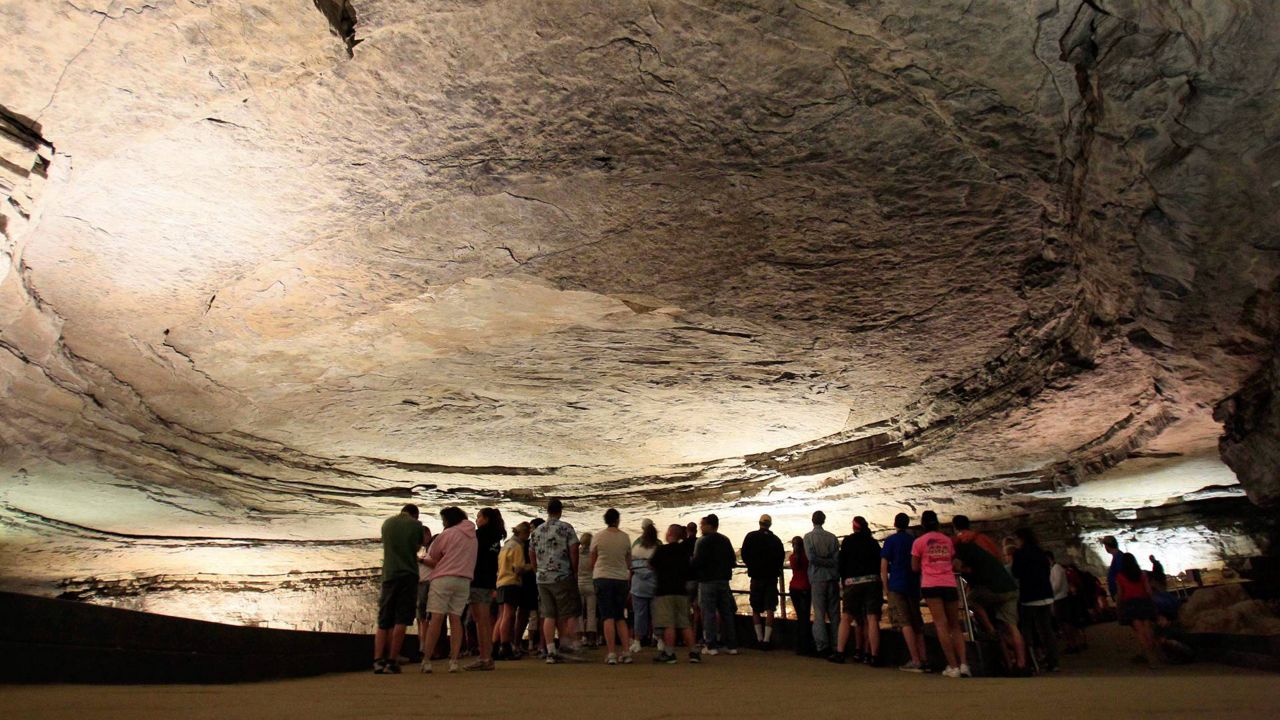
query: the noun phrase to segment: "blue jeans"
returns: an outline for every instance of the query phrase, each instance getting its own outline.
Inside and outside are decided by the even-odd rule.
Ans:
[[[702,611],[705,643],[709,647],[717,647],[720,643],[719,624],[724,623],[724,645],[732,650],[737,648],[735,623],[736,607],[728,581],[699,582],[699,602]]]
[[[837,640],[837,629],[840,615],[839,604],[838,579],[828,580],[811,579],[813,620],[812,633],[816,650],[820,653],[832,648]]]
[[[632,599],[634,632],[634,638],[644,641],[653,633],[652,612],[654,597],[641,597],[633,595]]]

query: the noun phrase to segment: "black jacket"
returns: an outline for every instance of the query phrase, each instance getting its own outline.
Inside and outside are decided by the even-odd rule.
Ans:
[[[843,539],[838,556],[838,564],[839,574],[842,579],[872,575],[879,577],[880,571],[880,545],[869,531],[862,531],[847,536]]]
[[[692,577],[692,573],[687,544],[683,542],[658,546],[649,562],[655,573],[656,579],[655,596],[685,595],[687,591],[687,584]]]
[[[716,531],[698,538],[693,554],[692,565],[696,579],[701,582],[724,581],[730,580],[736,563],[736,555],[728,538]]]
[[[781,574],[785,555],[783,542],[768,529],[760,529],[747,534],[741,546],[741,560],[746,565],[749,577],[775,579]]]

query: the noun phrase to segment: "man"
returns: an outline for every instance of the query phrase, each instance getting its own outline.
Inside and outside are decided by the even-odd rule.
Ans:
[[[689,651],[689,662],[695,664],[701,663],[701,655],[696,646],[694,630],[691,620],[689,602],[686,587],[691,575],[691,559],[682,540],[685,531],[679,524],[671,524],[666,533],[666,544],[656,548],[649,562],[655,573],[656,583],[654,606],[655,626],[662,629],[664,644],[663,650],[654,658],[654,663],[675,664],[676,631],[680,632]]]
[[[1017,674],[1026,674],[1027,659],[1025,642],[1019,627],[1018,595],[1018,585],[1000,560],[982,549],[977,542],[956,544],[956,556],[962,573],[969,585],[968,599],[972,606],[981,611],[979,617],[985,619],[999,634],[1006,649],[1006,661],[1010,669]]]
[[[725,652],[730,655],[738,655],[735,623],[736,605],[730,590],[730,581],[736,562],[736,555],[728,538],[718,532],[718,515],[710,514],[703,518],[701,525],[702,536],[695,545],[692,563],[693,570],[699,581],[699,600],[702,610],[705,652],[710,655],[717,655],[722,624]]]
[[[687,591],[691,610],[692,620],[695,636],[701,636],[702,618],[698,598],[698,582],[696,573],[691,572],[689,581],[687,585]],[[694,522],[690,522],[685,525],[684,537],[682,543],[691,562],[696,544],[699,526]]]
[[[759,518],[759,529],[747,534],[741,546],[741,560],[746,565],[750,583],[749,597],[756,640],[761,649],[768,650],[772,648],[772,638],[775,612],[779,601],[779,582],[785,557],[783,542],[771,531],[772,519],[767,513]]]
[[[999,559],[1003,557],[1001,550],[997,543],[988,535],[971,529],[970,519],[964,515],[958,515],[953,518],[953,526],[956,532],[954,540],[955,544],[968,543],[975,543],[982,549],[993,557]]]
[[[1117,596],[1117,576],[1120,571],[1121,559],[1123,555],[1118,546],[1118,542],[1114,536],[1108,535],[1102,538],[1101,543],[1105,552],[1111,556],[1107,577],[1107,586],[1113,602]]]
[[[558,628],[561,641],[570,651],[574,650],[574,622],[581,612],[581,604],[577,588],[577,581],[580,552],[578,536],[572,525],[561,520],[564,504],[558,499],[552,499],[547,506],[548,520],[536,529],[530,538],[531,563],[535,571],[539,601],[539,613],[543,618],[542,637],[545,644],[547,665],[562,663],[566,659],[553,640]]]
[[[610,507],[603,516],[607,527],[593,536],[590,552],[590,568],[607,647],[606,665],[631,664],[633,660],[630,652],[631,638],[625,618],[630,571],[631,543],[629,536],[619,529],[620,512]]]
[[[890,619],[892,626],[901,630],[911,660],[898,669],[907,672],[920,673],[925,671],[927,656],[924,640],[922,615],[920,611],[920,588],[918,575],[912,571],[911,558],[911,548],[916,538],[909,532],[910,518],[906,513],[898,513],[894,518],[895,534],[886,539],[882,546],[880,572],[883,585],[887,588]]]
[[[497,585],[498,559],[506,533],[505,526],[500,511],[495,508],[486,507],[477,512],[476,529],[477,552],[469,599],[469,606],[476,629],[479,658],[463,668],[469,671],[489,671],[495,668],[493,657],[493,629],[492,606]]]
[[[424,563],[432,568],[427,608],[430,615],[426,643],[428,649],[435,649],[445,618],[449,619],[450,654],[449,673],[459,672],[458,664],[464,633],[461,617],[468,604],[478,550],[475,526],[460,508],[451,506],[441,510],[440,515],[445,529],[432,543]],[[433,671],[429,653],[422,661],[421,672],[429,674]]]
[[[821,658],[831,654],[832,644],[836,639],[836,626],[839,612],[838,577],[838,560],[839,542],[835,535],[824,529],[826,515],[821,511],[815,511],[812,516],[813,529],[803,537],[804,549],[809,562],[809,574],[813,607],[813,622],[812,631],[816,652]]]
[[[398,514],[384,521],[381,527],[381,539],[383,548],[382,585],[378,605],[377,630],[375,634],[374,662],[373,673],[378,674],[397,674],[401,672],[398,662],[407,626],[414,621],[418,573],[416,554],[424,539],[424,526],[418,521],[419,511],[416,505],[406,503]]]

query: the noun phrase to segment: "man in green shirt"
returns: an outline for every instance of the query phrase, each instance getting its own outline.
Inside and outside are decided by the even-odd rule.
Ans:
[[[424,540],[424,527],[418,520],[419,512],[415,504],[406,504],[398,514],[384,521],[381,528],[381,538],[383,549],[382,587],[379,602],[375,643],[374,674],[398,674],[400,670],[398,661],[407,626],[414,621],[418,577],[417,552]]]
[[[969,587],[969,601],[989,627],[993,622],[1002,639],[1007,663],[1011,670],[1021,674],[1026,673],[1027,661],[1025,642],[1019,629],[1018,616],[1018,585],[1010,573],[1000,561],[981,548],[977,543],[956,543],[956,561]]]

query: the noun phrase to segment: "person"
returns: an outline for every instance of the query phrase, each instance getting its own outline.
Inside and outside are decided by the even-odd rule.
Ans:
[[[812,629],[811,610],[812,597],[808,571],[808,563],[804,548],[803,538],[795,535],[791,540],[792,551],[788,563],[792,572],[788,588],[796,620],[796,643],[795,650],[797,655],[808,656],[815,654]]]
[[[528,644],[527,651],[531,653],[537,652],[539,659],[546,659],[545,642],[541,633],[542,620],[539,614],[539,596],[535,570],[532,565],[532,551],[531,547],[532,533],[545,523],[544,518],[536,517],[529,521],[530,529],[530,539],[524,543],[524,556],[528,568],[522,576],[521,607],[517,622],[517,628],[522,628]]]
[[[730,590],[730,581],[737,561],[736,554],[729,539],[718,532],[719,520],[717,515],[709,514],[702,519],[701,528],[702,536],[695,545],[692,560],[692,568],[699,583],[698,590],[704,629],[704,647],[707,654],[716,655],[722,646],[729,655],[738,655],[735,624],[736,605]]]
[[[642,523],[641,535],[633,542],[631,550],[631,594],[634,619],[633,637],[631,651],[634,655],[654,635],[653,606],[656,588],[654,572],[648,562],[661,544],[654,523],[646,518]]]
[[[1079,646],[1076,636],[1074,602],[1071,577],[1065,564],[1057,560],[1052,552],[1046,552],[1050,565],[1050,582],[1054,595],[1054,602],[1052,608],[1054,623],[1059,634],[1066,644],[1065,652],[1075,652]]]
[[[875,540],[864,516],[855,516],[851,524],[853,532],[843,539],[838,555],[838,570],[841,581],[842,603],[843,607],[836,649],[828,660],[841,664],[845,661],[851,627],[857,629],[854,658],[874,667],[880,667],[879,648],[880,644],[879,623],[883,601],[883,588],[879,574],[881,551],[880,544]]]
[[[433,538],[430,529],[424,524],[422,544],[417,553],[418,583],[415,607],[415,616],[420,652],[425,654],[428,650],[425,646],[426,629],[428,617],[426,609],[427,597],[429,589],[429,580],[430,568],[424,564],[426,553]]]
[[[1050,578],[1051,570],[1049,558],[1039,544],[1033,531],[1026,526],[1015,530],[1016,547],[1013,558],[1012,574],[1018,582],[1021,624],[1021,631],[1024,637],[1029,639],[1031,645],[1043,652],[1046,672],[1056,672],[1060,668],[1056,634],[1053,629],[1052,612],[1054,593]]]
[[[475,624],[479,656],[477,660],[464,666],[463,670],[474,671],[494,670],[493,649],[493,629],[492,606],[497,584],[498,558],[507,535],[504,521],[499,509],[487,507],[477,512],[476,528],[477,553],[469,598],[471,616]]]
[[[663,632],[663,648],[654,658],[655,663],[676,664],[677,660],[675,650],[678,631],[683,637],[685,644],[689,649],[689,662],[695,664],[701,663],[702,659],[697,647],[691,618],[690,605],[686,588],[691,576],[691,557],[683,540],[684,530],[679,524],[672,524],[667,529],[665,539],[667,543],[656,548],[648,562],[654,574],[655,591],[654,606],[654,622]]]
[[[1149,559],[1152,568],[1148,576],[1150,581],[1156,586],[1158,586],[1162,589],[1167,587],[1167,580],[1165,571],[1161,562],[1153,555],[1149,555]]]
[[[1025,642],[1019,626],[1019,616],[1018,607],[1019,595],[1017,583],[1001,561],[987,552],[977,542],[956,543],[955,552],[963,574],[969,585],[969,599],[971,606],[981,611],[980,615],[1000,636],[1005,650],[1007,667],[1015,674],[1024,676],[1027,672],[1027,658]]]
[[[559,499],[551,499],[547,506],[548,519],[531,534],[531,563],[535,570],[539,601],[539,613],[542,618],[542,636],[548,664],[557,664],[576,657],[574,643],[574,622],[582,610],[576,582],[579,560],[579,539],[572,525],[562,520],[563,504]],[[560,641],[570,653],[563,653],[553,641],[558,628],[560,635]]]
[[[816,654],[821,657],[829,656],[836,638],[836,624],[839,613],[838,576],[838,562],[839,542],[835,535],[824,529],[826,515],[820,510],[812,514],[813,529],[803,537],[805,554],[809,564],[808,571],[811,588],[813,617],[812,630]]]
[[[958,545],[964,543],[975,543],[993,557],[999,559],[1003,557],[1000,546],[988,535],[972,529],[970,519],[965,515],[956,515],[953,519],[952,525],[956,532],[954,544]]]
[[[620,513],[612,507],[604,513],[605,529],[593,536],[589,559],[607,651],[606,665],[631,664],[633,660],[630,651],[630,633],[625,617],[630,571],[630,558],[631,540],[628,534],[619,529]]]
[[[691,573],[690,580],[687,588],[692,615],[692,620],[696,638],[700,637],[702,630],[702,618],[698,595],[698,589],[699,585],[695,573]],[[699,529],[699,525],[694,522],[690,522],[685,525],[685,530],[683,542],[690,558],[692,559]]]
[[[880,573],[882,583],[887,590],[890,622],[894,628],[900,629],[911,660],[898,668],[903,671],[917,673],[926,671],[927,655],[924,641],[923,620],[920,608],[920,582],[918,574],[912,570],[911,551],[915,538],[909,531],[910,519],[906,513],[898,513],[894,519],[895,533],[884,541],[881,551]]]
[[[1102,538],[1101,543],[1105,552],[1111,556],[1110,563],[1107,575],[1107,588],[1111,597],[1114,599],[1117,594],[1117,583],[1116,578],[1120,570],[1120,563],[1122,554],[1119,548],[1117,539],[1111,535],[1107,535]]]
[[[942,674],[950,678],[971,677],[971,672],[966,660],[965,639],[959,617],[959,599],[956,580],[953,571],[954,545],[951,539],[940,531],[938,518],[933,510],[922,512],[921,521],[923,533],[912,545],[912,569],[921,575],[921,594],[929,608],[947,664]]]
[[[1117,609],[1121,624],[1130,626],[1138,639],[1142,652],[1150,666],[1155,667],[1157,663],[1157,643],[1155,635],[1154,624],[1157,615],[1149,580],[1141,569],[1136,558],[1130,553],[1121,553],[1116,575],[1117,591]]]
[[[377,674],[396,674],[400,672],[399,659],[407,626],[414,621],[416,595],[419,577],[416,554],[425,537],[424,526],[418,521],[419,511],[416,505],[406,503],[396,515],[385,520],[381,527],[381,539],[383,551],[382,571],[375,638],[373,672]]]
[[[750,581],[749,599],[757,645],[764,650],[771,649],[775,613],[779,603],[779,581],[785,556],[785,551],[781,540],[771,531],[772,519],[767,513],[759,518],[758,529],[747,534],[741,546],[741,559],[747,570]]]
[[[598,629],[599,625],[598,614],[598,600],[592,575],[592,568],[589,562],[580,562],[577,574],[577,582],[582,608],[579,618],[582,623],[580,638],[588,647],[595,647],[599,645]],[[593,533],[585,531],[580,537],[580,546],[589,552],[594,538]]]
[[[450,505],[439,512],[445,529],[432,543],[424,563],[432,568],[427,610],[431,615],[425,644],[428,649],[435,649],[446,615],[449,622],[450,656],[449,673],[457,672],[464,632],[461,619],[470,597],[470,586],[476,565],[478,552],[475,526],[460,508]],[[429,654],[422,660],[421,671],[428,674],[432,672],[432,661]]]
[[[1066,629],[1067,653],[1079,652],[1087,648],[1087,636],[1086,632],[1090,619],[1090,610],[1096,603],[1096,579],[1079,569],[1075,562],[1067,562],[1066,569],[1069,590],[1067,610]]]
[[[528,522],[522,522],[513,527],[512,536],[503,544],[498,560],[497,599],[499,606],[499,616],[497,624],[498,645],[495,660],[512,660],[517,658],[517,652],[515,648],[517,620],[521,603],[522,587],[522,576],[526,574],[529,567],[524,546],[531,530]]]

